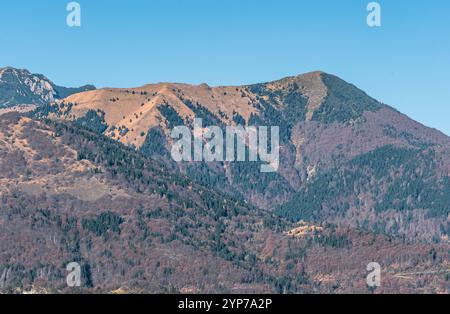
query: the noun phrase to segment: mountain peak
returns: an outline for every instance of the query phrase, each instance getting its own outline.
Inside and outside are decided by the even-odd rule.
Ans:
[[[58,99],[67,97],[72,94],[88,90],[95,89],[95,87],[91,85],[86,85],[79,88],[68,88],[56,85],[50,80],[42,74],[34,74],[26,69],[19,69],[9,66],[0,69],[0,108],[9,108],[18,105],[42,105],[50,103]]]
[[[311,76],[318,77],[324,74],[329,74],[325,72],[320,70],[316,70],[314,71],[308,72],[297,75],[297,77],[307,76]]]
[[[0,77],[5,73],[14,73],[18,74],[29,75],[31,74],[29,70],[25,69],[20,69],[9,66],[5,66],[7,67],[0,68]],[[39,74],[34,74],[37,75],[42,76]]]

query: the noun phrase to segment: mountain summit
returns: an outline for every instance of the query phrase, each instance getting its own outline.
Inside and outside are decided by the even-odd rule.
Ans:
[[[4,68],[0,68],[0,109],[11,107],[18,105],[41,105],[55,101],[55,100],[67,97],[72,94],[84,91],[95,89],[95,87],[91,85],[87,85],[77,88],[69,88],[58,86],[56,85],[43,75],[30,73],[28,70],[20,69],[9,67]]]
[[[147,132],[150,127],[158,126],[164,118],[161,107],[169,106],[173,110],[183,119],[192,119],[196,115],[196,111],[205,109],[205,114],[211,113],[221,122],[227,124],[238,124],[242,122],[248,122],[257,116],[270,104],[278,111],[282,111],[291,119],[311,121],[334,122],[349,122],[357,120],[366,111],[372,111],[382,108],[382,104],[371,98],[354,86],[336,77],[322,72],[318,71],[266,83],[240,86],[225,86],[211,87],[205,84],[193,85],[174,83],[167,83],[151,84],[136,88],[123,89],[119,88],[111,89],[100,89],[70,96],[63,100],[63,103],[72,103],[70,114],[72,118],[82,116],[89,110],[99,110],[105,113],[105,120],[109,126],[121,127],[129,130],[126,136],[119,136],[115,131],[115,138],[124,143],[141,147],[145,140],[139,136],[142,132]],[[66,117],[69,113],[65,109]]]

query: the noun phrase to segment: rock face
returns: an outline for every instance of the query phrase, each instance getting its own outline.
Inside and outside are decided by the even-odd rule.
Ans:
[[[0,68],[0,108],[6,108],[18,105],[41,105],[53,102],[58,99],[66,97],[74,93],[95,89],[95,87],[88,85],[78,88],[68,88],[57,86],[44,76],[39,74],[33,74],[26,70],[21,70],[9,67],[4,68]]]
[[[390,107],[375,100],[356,87],[335,76],[320,72],[313,72],[272,82],[243,86],[213,87],[203,84],[198,86],[167,83],[148,85],[132,89],[104,89],[75,94],[45,109],[43,114],[60,119],[78,121],[124,144],[135,148],[143,153],[196,180],[224,190],[257,206],[274,211],[294,221],[302,219],[343,223],[411,237],[439,238],[448,234],[450,208],[447,204],[450,200],[450,139],[439,131],[425,127]],[[221,162],[205,163],[174,163],[169,153],[173,141],[170,136],[173,127],[179,125],[192,127],[194,118],[202,118],[205,125],[225,126],[229,125],[280,126],[280,167],[277,173],[260,173],[258,163]]]

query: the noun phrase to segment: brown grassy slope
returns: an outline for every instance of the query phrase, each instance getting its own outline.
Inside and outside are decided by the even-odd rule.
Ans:
[[[143,140],[138,134],[158,125],[165,128],[160,112],[155,108],[159,105],[167,104],[174,108],[181,117],[191,119],[196,115],[183,102],[187,100],[195,104],[199,104],[217,116],[226,124],[235,124],[232,119],[234,113],[239,113],[247,122],[251,114],[259,112],[253,105],[258,97],[245,86],[230,86],[210,87],[206,84],[194,85],[172,83],[149,84],[138,88],[122,89],[104,89],[75,94],[63,100],[66,103],[76,104],[69,118],[81,117],[89,110],[100,110],[104,112],[106,121],[110,126],[124,126],[133,131],[125,138],[121,139],[122,143],[134,144],[138,147],[142,146]],[[312,118],[313,111],[318,108],[327,94],[326,86],[322,82],[320,78],[321,72],[313,72],[307,74],[283,79],[279,81],[268,83],[267,88],[275,90],[283,89],[295,82],[301,86],[301,90],[308,99],[308,119]]]
[[[294,165],[297,170],[303,172],[318,166],[328,168],[335,160],[335,156],[346,160],[365,153],[384,145],[411,146],[408,140],[399,136],[393,139],[392,134],[387,134],[386,128],[393,127],[396,133],[408,136],[416,142],[439,144],[450,157],[450,139],[436,130],[427,128],[387,106],[377,111],[363,113],[364,119],[344,124],[340,123],[325,124],[313,120],[313,113],[320,108],[328,93],[327,86],[323,83],[323,72],[314,72],[263,84],[266,90],[275,93],[288,90],[295,84],[299,89],[300,94],[307,99],[307,111],[304,121],[299,116],[289,141],[295,146]],[[143,144],[145,137],[140,136],[141,132],[145,133],[151,128],[160,126],[168,136],[169,132],[165,118],[157,108],[158,105],[168,104],[183,118],[190,122],[196,114],[185,104],[186,100],[207,109],[226,125],[236,124],[233,120],[233,114],[238,112],[247,122],[252,113],[259,115],[264,108],[259,108],[260,99],[268,101],[270,97],[253,92],[250,86],[211,87],[204,84],[196,86],[186,84],[162,83],[130,89],[104,89],[76,94],[66,98],[63,102],[76,104],[66,118],[71,119],[81,117],[89,110],[105,112],[105,120],[110,127],[126,126],[130,132],[119,140],[126,144],[133,144],[138,148]],[[282,172],[293,166],[286,162],[282,168]],[[272,100],[279,106],[283,105],[282,100],[279,104],[275,96]],[[298,180],[290,178],[291,184],[295,186]]]

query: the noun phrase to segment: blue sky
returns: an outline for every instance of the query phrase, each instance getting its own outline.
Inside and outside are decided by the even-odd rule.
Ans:
[[[68,0],[1,0],[0,5],[0,67],[8,65],[44,74],[59,85],[74,86],[92,83],[99,87],[129,87],[164,81],[195,83],[205,82],[211,85],[245,84],[272,80],[315,70],[322,70],[336,75],[358,86],[372,96],[396,108],[428,126],[435,127],[450,135],[450,0],[380,0],[382,11],[382,27],[370,29],[366,23],[368,0],[276,0],[179,0],[175,1],[161,0],[79,0],[82,10],[82,28],[71,28],[66,25],[66,7]]]

